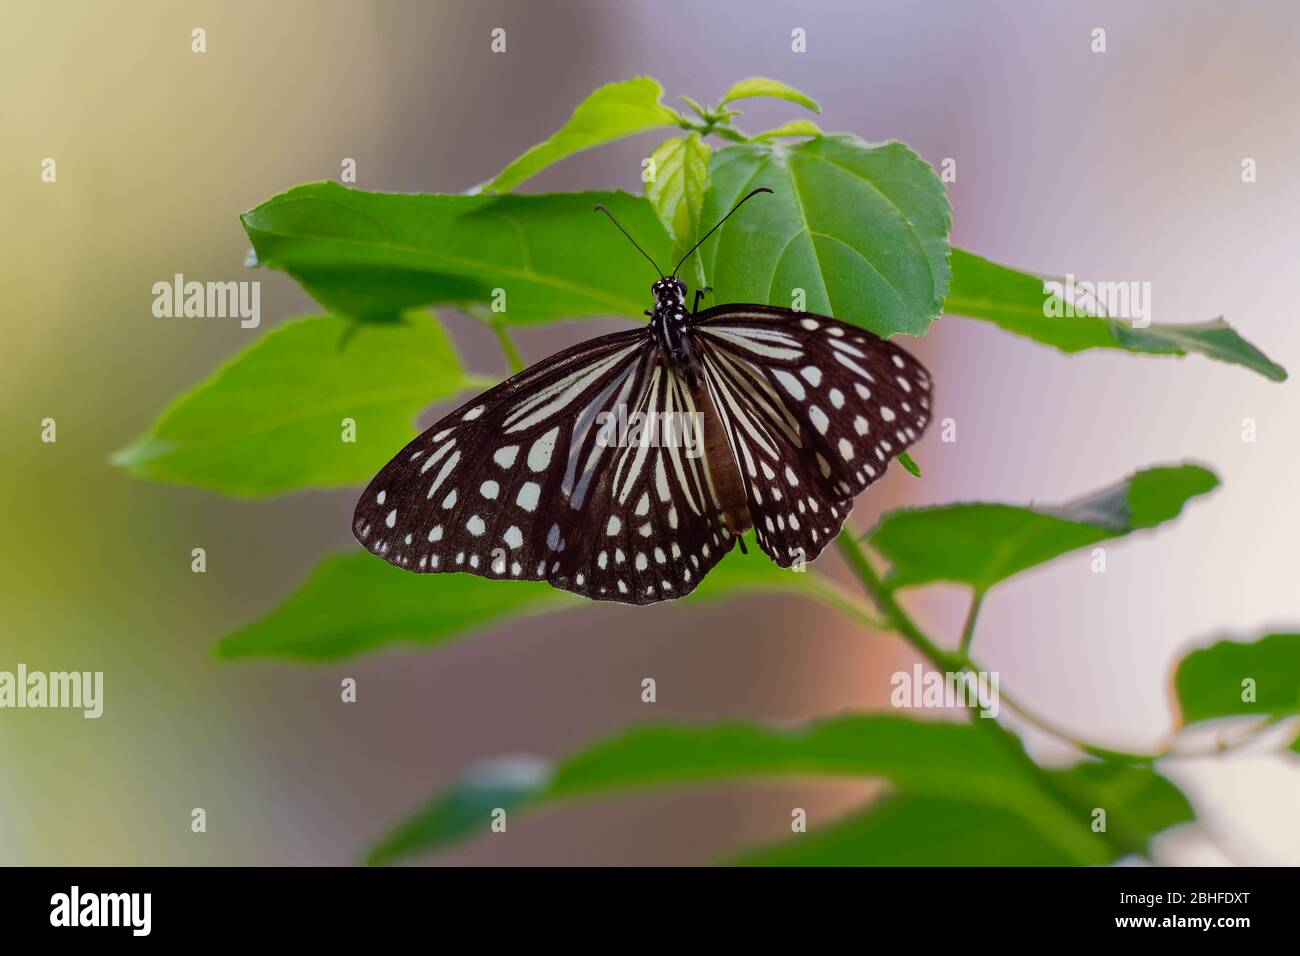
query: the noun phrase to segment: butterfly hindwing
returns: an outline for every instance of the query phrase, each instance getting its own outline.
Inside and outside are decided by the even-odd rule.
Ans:
[[[906,351],[865,331],[833,319],[762,306],[723,306],[700,313],[692,330],[709,382],[722,396],[721,408],[747,491],[748,503],[760,546],[781,566],[815,558],[840,528],[851,509],[854,497],[884,474],[887,463],[920,437],[929,421],[932,397],[930,374]]]

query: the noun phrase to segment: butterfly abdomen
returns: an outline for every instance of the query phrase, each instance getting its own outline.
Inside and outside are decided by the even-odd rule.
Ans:
[[[739,470],[718,411],[706,387],[694,388],[693,399],[697,410],[702,417],[702,440],[708,470],[724,525],[737,537],[749,530],[753,524]]]

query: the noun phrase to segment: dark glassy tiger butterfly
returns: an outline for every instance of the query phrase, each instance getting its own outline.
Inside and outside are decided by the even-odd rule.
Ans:
[[[462,572],[507,579],[542,580],[593,599],[643,605],[687,595],[751,527],[760,547],[782,568],[814,559],[839,532],[858,494],[882,476],[888,463],[921,436],[931,417],[931,377],[910,353],[862,329],[822,316],[762,305],[722,305],[699,311],[700,290],[688,313],[685,286],[675,275],[704,241],[762,187],[744,196],[666,276],[615,219],[614,223],[659,272],[648,326],[602,336],[562,351],[513,376],[452,412],[404,447],[371,481],[354,510],[353,533],[367,549],[397,567],[420,573]]]

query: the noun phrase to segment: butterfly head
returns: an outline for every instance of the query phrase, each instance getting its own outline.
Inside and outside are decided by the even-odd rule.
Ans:
[[[655,297],[659,306],[672,306],[684,302],[687,291],[685,284],[674,276],[656,280],[652,285],[651,292]]]

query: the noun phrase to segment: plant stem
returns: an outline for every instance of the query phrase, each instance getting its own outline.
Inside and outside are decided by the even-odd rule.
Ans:
[[[849,530],[844,530],[837,539],[837,546],[871,598],[884,615],[888,624],[918,649],[936,665],[948,670],[961,670],[964,663],[962,659],[945,651],[927,637],[898,604]]]
[[[976,589],[973,593],[972,598],[965,621],[959,646],[959,653],[962,657],[966,657],[973,640],[975,627],[986,592],[981,589]]]
[[[936,666],[951,671],[966,669],[972,663],[962,654],[952,654],[942,649],[921,630],[900,605],[873,566],[850,530],[846,529],[837,537],[837,546],[866,591],[894,629]],[[981,718],[976,710],[970,709],[969,715],[974,725],[993,735],[1038,782],[1045,793],[1071,814],[1090,813],[1087,801],[1068,791],[1027,753],[1019,739],[995,720]],[[1121,832],[1107,832],[1106,837],[1119,852],[1146,856],[1147,850],[1141,841]]]
[[[1162,755],[1158,754],[1139,754],[1102,747],[1088,743],[1051,723],[1033,712],[999,688],[999,698],[1027,722],[1041,730],[1068,743],[1087,754],[1106,760],[1143,765],[1150,765]],[[978,672],[981,668],[968,658],[967,663],[968,669]]]
[[[489,322],[494,332],[509,364],[511,374],[515,374],[523,370],[524,364],[504,322],[495,316]]]

